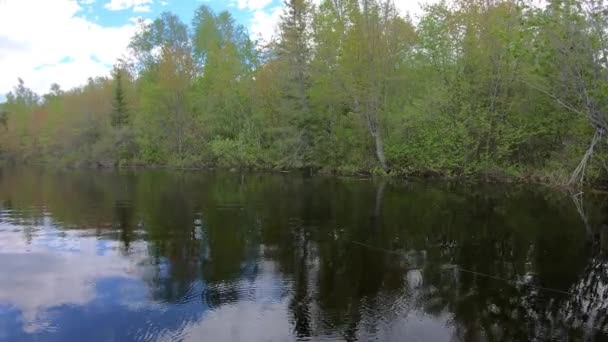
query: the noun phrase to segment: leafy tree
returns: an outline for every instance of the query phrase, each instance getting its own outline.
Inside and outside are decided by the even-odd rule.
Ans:
[[[216,16],[207,6],[202,6],[197,12],[193,22],[194,32],[194,53],[202,76],[193,81],[197,95],[194,101],[200,113],[200,119],[208,134],[213,137],[217,136],[234,139],[243,128],[250,115],[249,94],[249,87],[257,61],[257,56],[247,32],[242,26],[235,24],[233,19],[228,12],[223,12]]]
[[[194,63],[191,52],[191,43],[187,26],[174,14],[166,12],[135,37],[130,45],[137,57],[137,64],[141,69],[140,73],[142,98],[141,111],[136,120],[138,139],[142,149],[143,159],[149,162],[167,162],[170,158],[180,163],[193,152],[192,143],[193,136],[192,131],[194,118],[189,99],[191,94],[191,83],[195,74]]]
[[[349,6],[350,27],[346,36],[346,49],[343,62],[345,73],[345,78],[343,82],[349,94],[351,110],[360,116],[373,141],[375,155],[380,166],[385,172],[390,170],[389,162],[385,156],[383,119],[385,114],[389,111],[389,99],[392,89],[403,83],[398,74],[409,51],[413,46],[413,30],[410,23],[399,16],[391,1],[385,1],[363,0],[360,6],[356,4]]]
[[[608,25],[608,4],[603,1],[587,0],[582,1],[557,0],[550,1],[546,9],[538,11],[535,29],[539,32],[536,52],[542,57],[542,72],[545,82],[526,82],[529,86],[540,91],[551,98],[561,107],[586,119],[590,127],[586,134],[592,135],[591,141],[582,158],[569,180],[570,184],[583,183],[588,163],[596,150],[605,148],[605,140],[608,127],[608,58],[608,33],[606,29]]]

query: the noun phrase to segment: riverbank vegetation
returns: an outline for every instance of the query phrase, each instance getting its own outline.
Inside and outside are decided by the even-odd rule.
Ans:
[[[608,108],[608,3],[598,0],[553,0],[540,7],[526,0],[462,0],[427,6],[419,19],[400,14],[389,0],[324,0],[319,6],[308,0],[288,0],[273,42],[257,41],[226,12],[214,13],[206,6],[200,7],[189,25],[167,11],[133,37],[127,58],[117,62],[110,77],[99,77],[76,89],[62,90],[57,84],[41,97],[20,81],[0,109],[0,153],[5,158],[79,165],[162,165],[176,167],[230,167],[265,169],[307,168],[324,172],[459,175],[479,174],[565,183],[600,182],[606,178],[606,135]]]

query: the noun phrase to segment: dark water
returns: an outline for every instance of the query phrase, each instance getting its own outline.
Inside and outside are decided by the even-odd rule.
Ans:
[[[585,200],[581,216],[569,195],[526,187],[383,182],[298,176],[154,171],[117,173],[85,171],[49,171],[6,167],[0,170],[0,341],[484,341],[606,341],[608,333],[608,233],[601,195]]]

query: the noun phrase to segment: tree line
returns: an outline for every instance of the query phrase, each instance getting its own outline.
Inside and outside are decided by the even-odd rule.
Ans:
[[[599,182],[606,177],[606,135],[608,112],[608,3],[601,0],[552,0],[540,8],[531,0],[459,0],[424,6],[422,16],[416,20],[400,13],[391,0],[326,0],[317,6],[309,0],[286,0],[275,40],[268,42],[256,41],[228,12],[214,13],[208,6],[200,6],[189,26],[173,13],[165,12],[134,36],[129,46],[129,58],[117,62],[110,77],[90,78],[86,85],[66,91],[55,85],[42,97],[26,87],[21,79],[0,109],[0,155],[17,160],[56,162],[71,165],[163,165],[175,167],[216,167],[270,169],[307,169],[325,172],[443,175],[482,175],[523,178],[563,183]]]

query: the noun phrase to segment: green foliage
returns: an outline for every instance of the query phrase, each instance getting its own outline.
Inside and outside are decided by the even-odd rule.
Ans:
[[[223,139],[219,138],[210,142],[210,149],[217,165],[221,167],[233,168],[234,167],[255,167],[258,165],[257,161],[258,155],[256,150],[253,146],[249,145],[241,138],[235,140],[228,138]]]
[[[0,125],[5,129],[7,128],[8,116],[8,112],[2,109],[0,109]]]
[[[481,174],[563,181],[576,168],[594,134],[602,134],[587,174],[597,180],[607,176],[604,170],[608,121],[608,86],[605,3],[592,1],[559,0],[542,9],[526,1],[504,0],[495,1],[465,0],[424,6],[424,14],[416,24],[400,14],[388,0],[323,1],[317,6],[308,0],[288,0],[279,24],[278,36],[266,45],[251,40],[249,32],[226,12],[217,14],[204,5],[195,12],[190,28],[172,13],[164,13],[135,36],[130,45],[133,61],[118,63],[110,78],[91,79],[85,86],[65,91],[55,85],[41,98],[19,82],[0,111],[0,144],[3,153],[25,160],[63,160],[73,164],[124,165],[135,163],[181,167],[314,168],[325,172],[462,175]]]
[[[204,129],[204,134],[210,139],[217,137],[236,138],[243,129],[251,116],[250,91],[253,73],[257,65],[257,54],[246,30],[241,26],[236,24],[229,13],[223,12],[218,15],[214,14],[209,8],[203,6],[197,11],[193,21],[194,31],[193,43],[194,49],[194,57],[203,76],[193,80],[192,87],[195,94],[192,98],[198,122]]]
[[[116,69],[114,77],[115,86],[114,97],[112,105],[113,105],[111,116],[111,123],[113,127],[123,127],[129,125],[129,116],[125,94],[124,89],[123,91],[122,71]]]

